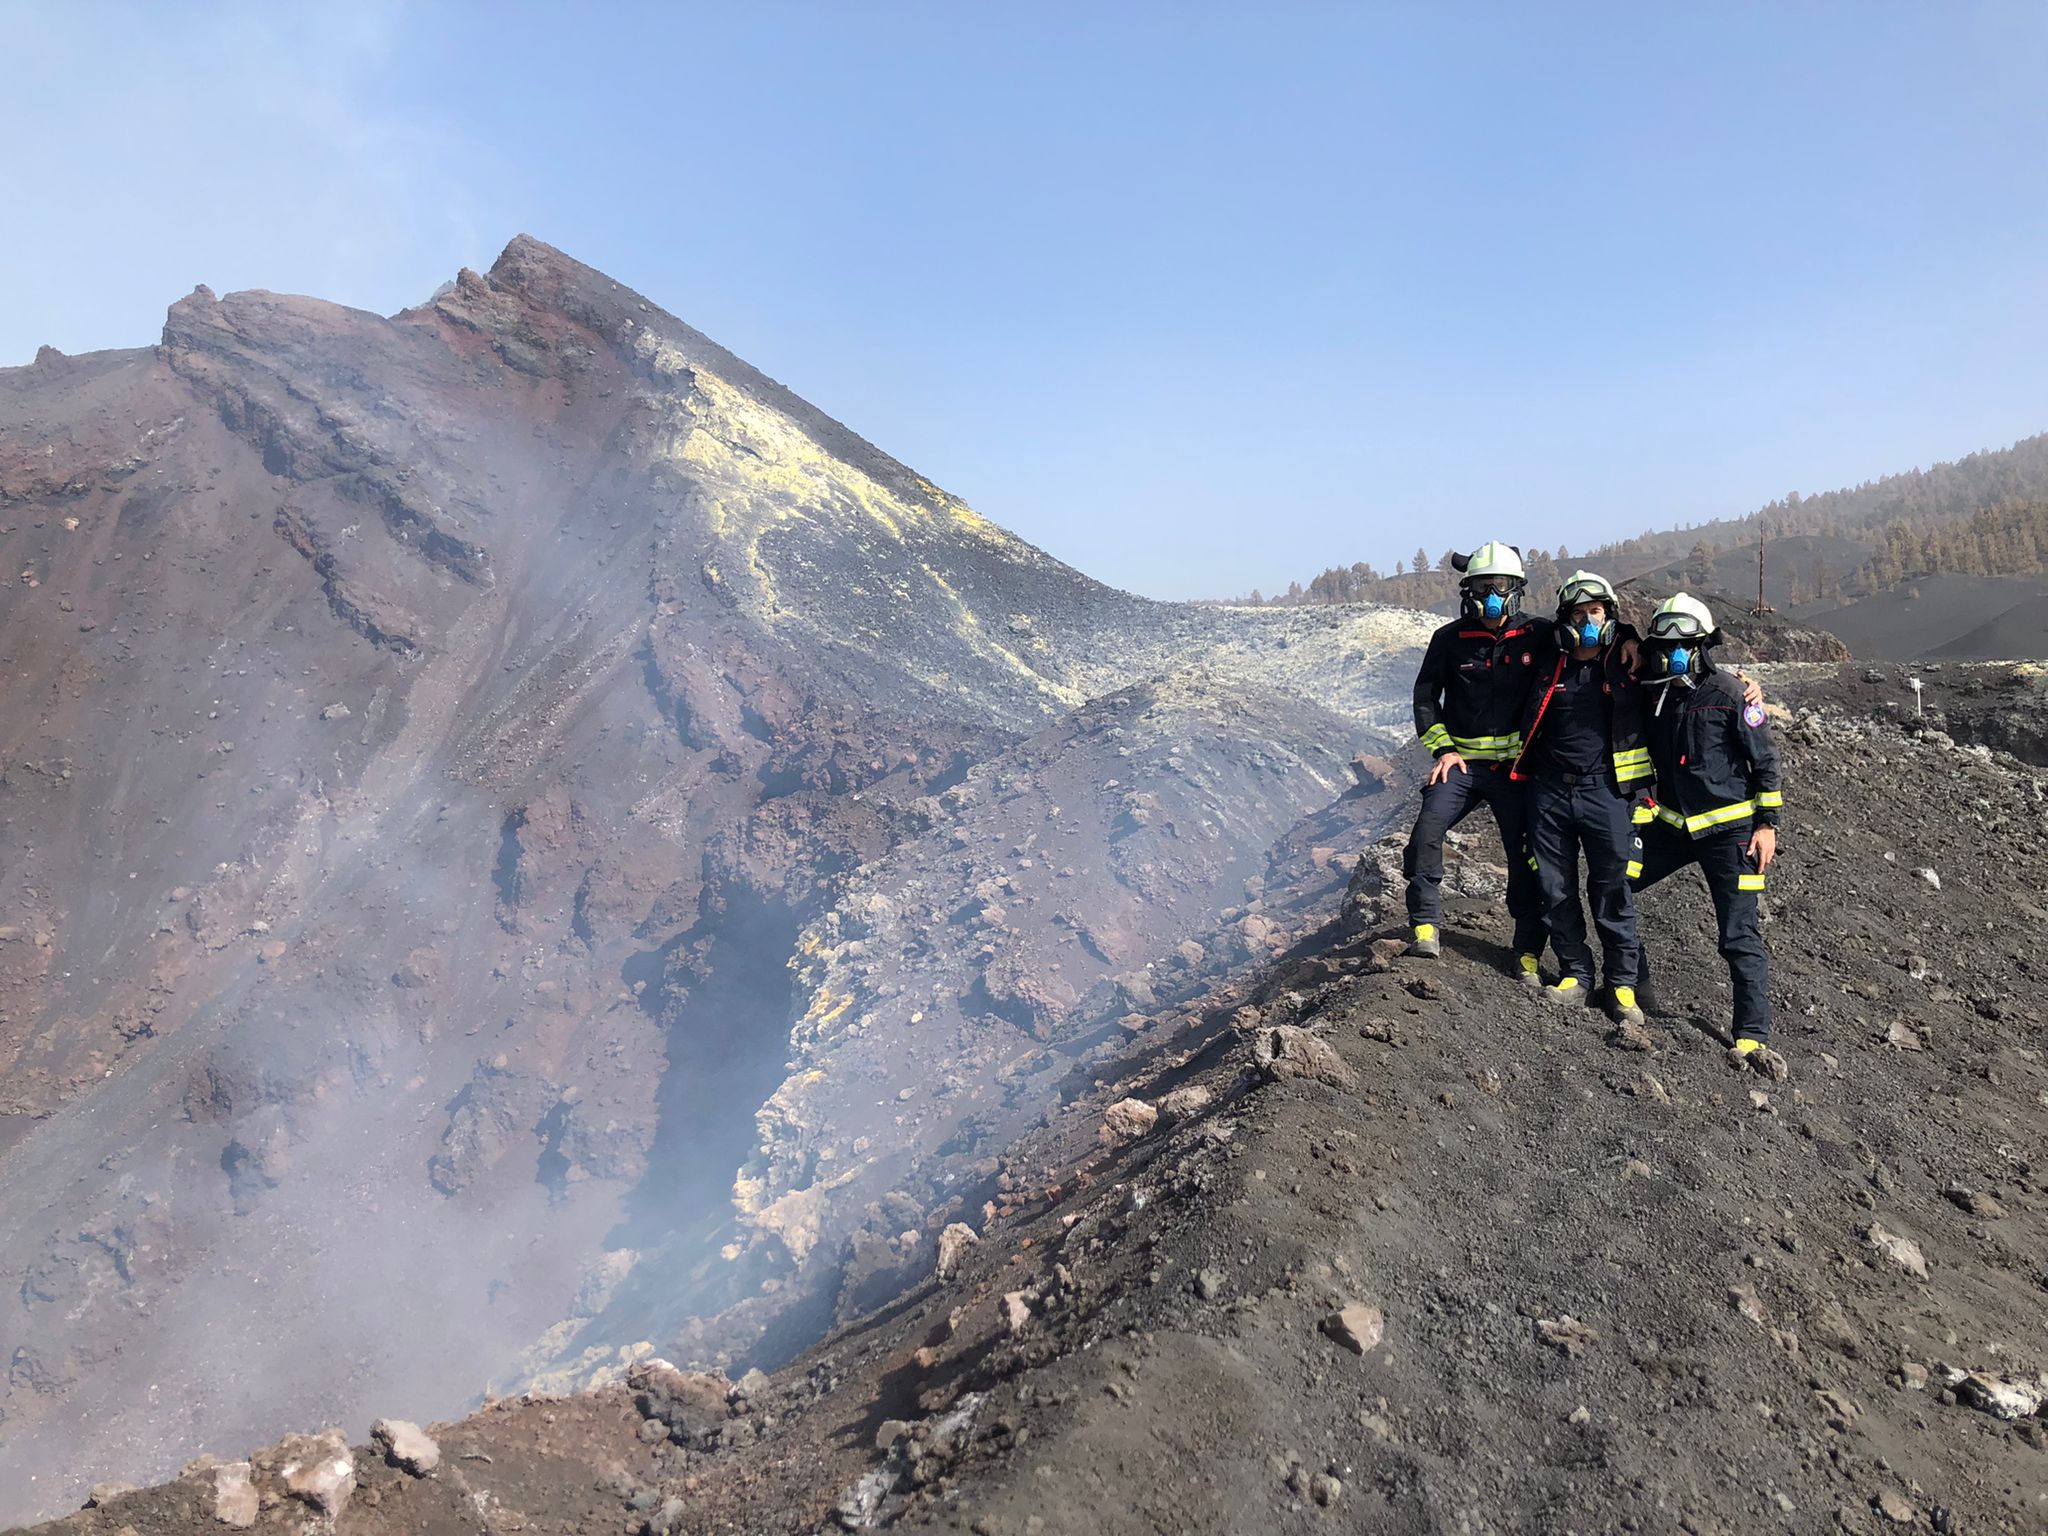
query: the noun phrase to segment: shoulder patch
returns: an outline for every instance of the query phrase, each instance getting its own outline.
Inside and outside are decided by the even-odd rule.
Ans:
[[[1743,708],[1743,721],[1752,729],[1760,727],[1764,724],[1766,716],[1762,705],[1748,704]]]

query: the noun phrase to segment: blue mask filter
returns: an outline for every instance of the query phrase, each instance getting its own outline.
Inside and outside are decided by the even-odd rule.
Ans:
[[[1595,647],[1601,643],[1602,625],[1589,619],[1581,622],[1578,632],[1579,644],[1585,647]]]
[[[1497,592],[1489,592],[1484,599],[1484,612],[1487,619],[1497,619],[1502,617],[1506,610],[1506,598]]]
[[[1671,649],[1666,670],[1674,676],[1688,674],[1691,668],[1692,654],[1687,648],[1682,646]]]

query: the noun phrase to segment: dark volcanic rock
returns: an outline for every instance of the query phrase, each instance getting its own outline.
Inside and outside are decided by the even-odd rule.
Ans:
[[[1291,827],[1257,877],[1262,915],[1321,914],[1284,952],[1180,985],[1163,977],[1159,1011],[1030,1049],[1072,1053],[1023,1134],[992,1136],[972,1229],[903,1229],[925,1202],[871,1198],[859,1210],[833,1333],[764,1380],[635,1367],[629,1381],[569,1399],[505,1400],[435,1433],[444,1475],[420,1480],[361,1455],[344,1529],[361,1536],[466,1528],[485,1494],[494,1524],[805,1533],[852,1521],[899,1531],[1040,1531],[1044,1536],[1319,1529],[1423,1531],[1873,1529],[1878,1518],[1958,1531],[2037,1527],[2042,1362],[2027,1322],[2038,1313],[2045,1192],[2029,1132],[2048,1087],[2031,991],[2044,788],[2030,769],[1838,704],[1803,703],[1784,729],[1787,816],[1766,902],[1785,1083],[1730,1068],[1723,1042],[1728,1002],[1705,889],[1677,878],[1644,895],[1643,926],[1667,1003],[1655,1057],[1609,1051],[1599,1019],[1531,1018],[1496,895],[1451,894],[1433,998],[1370,964],[1372,940],[1402,928],[1398,885],[1345,875],[1398,860],[1420,754],[1403,755],[1403,790],[1357,788]],[[67,1518],[65,1536],[203,1536],[217,1528],[189,1484],[170,1484]],[[1250,1045],[1315,1040],[1352,1080],[1244,1070]],[[898,914],[847,898],[834,945],[903,936]],[[862,1300],[867,1279],[911,1269],[926,1247],[918,1285]],[[1941,1049],[1899,1052],[1886,1027],[1904,1017]],[[1972,878],[1929,887],[1915,867],[1955,867],[1974,850]],[[1452,868],[1475,862],[1489,831],[1452,848]],[[838,1111],[854,1094],[788,1100]]]
[[[1753,599],[1741,599],[1720,591],[1694,590],[1691,594],[1709,605],[1724,638],[1716,657],[1726,665],[1783,661],[1820,662],[1847,661],[1851,652],[1837,635],[1793,621],[1780,613],[1753,614]],[[1626,615],[1641,627],[1657,606],[1680,589],[1664,577],[1639,577],[1623,582],[1618,589]]]
[[[281,1425],[452,1413],[488,1381],[553,1364],[591,1265],[658,1250],[697,1278],[652,1290],[692,1312],[758,1298],[783,1257],[731,1200],[740,1165],[778,1200],[838,1175],[792,1171],[773,1153],[792,1051],[850,1096],[853,1070],[817,1032],[814,944],[842,946],[824,924],[899,845],[915,843],[923,966],[836,956],[855,985],[932,1002],[914,1049],[1053,1036],[1146,995],[1146,964],[1238,902],[1272,839],[1330,788],[1364,721],[1383,717],[1426,621],[1385,610],[1279,614],[1159,605],[1105,588],[1018,540],[634,293],[525,237],[423,306],[386,319],[304,298],[197,290],[170,309],[159,346],[0,371],[0,844],[0,1357],[24,1362],[0,1384],[0,1520],[54,1511],[99,1480],[160,1475],[203,1447],[265,1444]],[[1213,679],[1188,753],[1154,752],[1143,783],[1124,771],[1091,702],[1189,666]],[[934,1070],[909,1108],[808,1132],[820,1149],[870,1138],[868,1184],[972,1131],[980,1057],[955,1090]],[[1028,802],[1051,786],[1094,843],[1050,858],[997,851],[970,823],[1007,770]],[[1270,701],[1250,762],[1223,745],[1240,688],[1316,697],[1333,715]],[[633,1272],[605,1312],[633,1345],[662,1321]],[[975,875],[941,901],[936,863],[960,819]],[[1054,771],[1064,732],[1089,760],[1086,796]],[[850,1229],[819,1195],[818,1231],[834,1255]],[[1010,880],[969,919],[949,915],[997,871]],[[831,1277],[783,1274],[785,1300]],[[1057,941],[1065,980],[1033,968]],[[999,1114],[1028,1117],[1029,1078]]]

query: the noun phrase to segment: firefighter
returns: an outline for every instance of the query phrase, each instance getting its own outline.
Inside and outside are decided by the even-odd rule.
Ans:
[[[1538,676],[1524,706],[1523,743],[1511,775],[1529,786],[1529,836],[1561,976],[1544,994],[1560,1005],[1585,1005],[1593,999],[1593,959],[1579,893],[1579,860],[1585,856],[1587,899],[1601,943],[1605,984],[1618,1020],[1640,1024],[1643,1016],[1634,995],[1640,946],[1628,873],[1641,852],[1632,805],[1645,792],[1654,769],[1642,736],[1642,689],[1633,674],[1636,634],[1619,620],[1613,587],[1599,576],[1581,569],[1561,586],[1546,645],[1537,654]]]
[[[1508,865],[1507,899],[1520,978],[1529,986],[1539,985],[1538,963],[1546,941],[1542,896],[1526,842],[1525,795],[1509,774],[1520,745],[1519,725],[1539,646],[1538,622],[1522,615],[1525,571],[1518,549],[1495,540],[1451,561],[1460,574],[1460,618],[1435,630],[1427,648],[1413,693],[1416,733],[1435,758],[1404,856],[1408,909],[1413,935],[1407,953],[1432,958],[1440,955],[1441,890],[1446,832],[1483,804],[1492,809]]]
[[[1654,698],[1646,716],[1646,732],[1657,780],[1654,804],[1639,811],[1642,849],[1630,880],[1642,890],[1695,863],[1706,877],[1717,917],[1720,952],[1729,966],[1734,996],[1734,1051],[1744,1058],[1769,1044],[1772,1016],[1758,898],[1777,852],[1776,825],[1782,803],[1777,759],[1762,705],[1713,664],[1709,655],[1721,637],[1708,606],[1682,591],[1656,609],[1643,645],[1643,682]]]

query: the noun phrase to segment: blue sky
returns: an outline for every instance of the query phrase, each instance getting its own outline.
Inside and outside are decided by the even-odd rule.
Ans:
[[[1747,510],[1786,491],[1816,492],[2048,430],[2048,8],[2033,4],[1483,5],[952,4],[127,6],[0,3],[0,144],[8,147],[0,360],[153,341],[165,306],[196,283],[305,292],[390,313],[525,230],[633,285],[1008,527],[1104,580],[1156,596],[1222,595],[1492,536],[1582,549],[1602,538]]]

